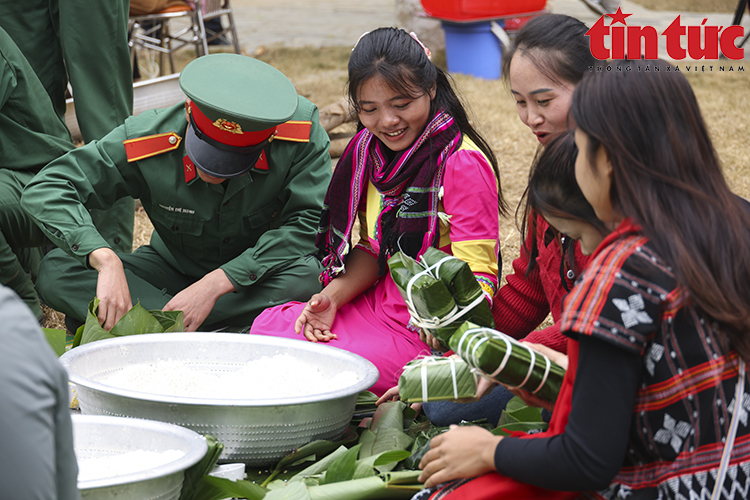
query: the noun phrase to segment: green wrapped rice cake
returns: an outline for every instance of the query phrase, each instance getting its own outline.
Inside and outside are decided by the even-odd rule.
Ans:
[[[565,371],[561,366],[553,362],[549,358],[507,335],[492,329],[466,322],[456,330],[449,342],[451,348],[472,367],[480,370],[483,374],[499,383],[524,389],[548,401],[555,401],[561,386]]]
[[[477,377],[472,371],[470,366],[462,359],[456,356],[444,357],[429,356],[411,361],[405,366],[398,383],[400,399],[406,403],[442,401],[474,397],[476,392]]]
[[[488,302],[484,298],[484,293],[467,263],[435,248],[430,248],[417,261],[401,252],[396,253],[388,262],[391,276],[399,289],[412,317],[412,323],[438,339],[447,348],[450,337],[466,319],[483,326],[494,327],[494,322]]]

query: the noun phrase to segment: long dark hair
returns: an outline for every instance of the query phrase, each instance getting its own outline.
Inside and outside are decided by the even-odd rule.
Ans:
[[[408,98],[416,98],[435,89],[435,96],[431,102],[430,116],[434,116],[438,111],[444,110],[453,117],[461,132],[473,141],[490,162],[498,182],[498,206],[501,214],[507,214],[507,204],[502,193],[497,160],[490,146],[471,124],[465,107],[459,98],[453,86],[450,77],[430,60],[422,46],[403,29],[384,27],[365,34],[357,43],[349,59],[348,68],[348,95],[351,106],[359,113],[358,92],[363,84],[376,76],[380,76],[395,91]],[[360,121],[358,128],[363,128]]]
[[[518,53],[523,54],[539,71],[553,82],[570,84],[574,86],[580,82],[584,75],[597,61],[591,53],[587,35],[588,27],[576,18],[560,14],[546,14],[531,19],[519,30],[510,48],[503,54],[502,65],[502,73],[504,81],[509,84],[511,60]],[[526,246],[527,234],[536,234],[536,213],[530,205],[527,187],[516,209],[516,222],[521,234],[522,247],[521,251],[529,253],[529,261],[526,271],[527,276],[535,268],[538,251],[535,236],[530,242],[530,246]],[[541,152],[541,146],[537,152],[537,157]]]
[[[729,341],[745,360],[750,360],[750,221],[744,200],[730,192],[692,90],[686,78],[666,62],[658,60],[649,64],[651,71],[644,71],[643,61],[622,61],[613,66],[612,70],[588,74],[575,90],[571,111],[579,129],[588,135],[588,153],[590,159],[602,145],[612,166],[611,199],[613,210],[639,224],[652,247],[674,271],[677,283],[685,289],[693,305],[717,322],[722,338]]]
[[[523,53],[537,68],[540,72],[555,82],[577,84],[588,70],[598,62],[590,52],[589,40],[586,34],[588,27],[576,18],[560,14],[544,14],[528,21],[518,32],[511,47],[502,55],[502,76],[508,82],[511,61],[517,52]]]
[[[538,150],[530,171],[528,184],[523,196],[525,200],[523,216],[527,221],[522,230],[522,241],[526,241],[526,228],[532,234],[536,234],[537,228],[535,214],[543,214],[568,219],[574,219],[592,225],[605,235],[609,232],[603,222],[598,219],[592,207],[584,196],[575,179],[575,164],[578,152],[574,138],[574,133],[570,131],[554,139],[545,147]],[[574,261],[572,249],[575,240],[568,240],[561,250],[568,258],[566,263],[570,269],[574,269]],[[529,247],[529,263],[534,262],[538,254],[536,245]]]

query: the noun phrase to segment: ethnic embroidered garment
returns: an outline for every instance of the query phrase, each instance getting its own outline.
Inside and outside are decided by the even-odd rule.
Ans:
[[[494,285],[497,283],[499,228],[497,205],[497,183],[492,167],[484,156],[469,139],[464,138],[459,148],[447,158],[442,184],[438,192],[443,194],[437,208],[443,215],[439,216],[439,248],[466,261],[474,273],[485,278]],[[379,395],[395,385],[405,364],[421,354],[429,354],[429,349],[419,338],[419,334],[409,324],[410,316],[403,299],[389,272],[385,273],[374,285],[337,310],[332,332],[338,337],[327,344],[361,355],[375,364],[380,374],[378,381],[370,390]],[[373,256],[380,255],[381,234],[375,230],[380,224],[383,195],[368,181],[359,206],[359,241],[356,248]],[[250,333],[285,337],[304,340],[304,336],[295,333],[294,324],[306,303],[291,302],[265,310],[253,323]]]
[[[723,485],[723,498],[747,498],[750,485],[750,429],[748,419],[750,398],[747,394],[738,402],[735,397],[739,360],[736,351],[722,349],[715,324],[691,306],[684,290],[678,287],[672,269],[655,253],[637,227],[626,220],[602,244],[581,281],[566,299],[561,330],[593,336],[641,355],[643,359],[641,380],[632,417],[628,450],[623,467],[609,489],[597,494],[605,498],[652,499],[697,499],[710,498],[732,415],[738,411],[740,422],[728,472]]]
[[[359,132],[349,144],[338,164],[326,195],[316,242],[324,268],[320,281],[326,286],[344,267],[344,260],[351,247],[351,235],[361,198],[369,181],[384,195],[384,213],[380,229],[382,242],[379,260],[382,271],[386,258],[392,254],[394,248],[400,248],[415,257],[427,248],[436,244],[438,235],[438,192],[442,183],[445,161],[460,144],[462,136],[452,117],[444,112],[438,112],[418,139],[407,149],[394,154],[366,129]]]

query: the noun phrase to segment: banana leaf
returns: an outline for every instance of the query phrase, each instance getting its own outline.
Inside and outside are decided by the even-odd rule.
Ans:
[[[412,280],[406,287],[410,287],[410,293],[405,290],[404,295],[406,301],[410,300],[416,314],[420,319],[434,322],[438,322],[453,312],[456,308],[456,304],[452,295],[444,283],[427,274],[423,274]],[[437,331],[435,328],[425,327],[431,334],[436,335]]]
[[[402,471],[388,473],[370,477],[316,486],[307,486],[299,481],[290,483],[287,487],[269,491],[264,500],[374,500],[401,499],[408,500],[416,493],[421,490],[423,486],[417,479],[422,471]]]
[[[446,285],[428,272],[417,261],[402,252],[398,252],[388,260],[390,273],[410,311],[414,323],[432,335],[438,337],[436,329],[428,325],[432,323],[437,323],[456,310],[456,303]],[[443,345],[447,345],[447,336]]]
[[[469,322],[465,322],[450,339],[449,346],[470,365],[497,382],[507,385],[522,388],[548,401],[555,401],[561,386],[565,371],[561,366],[553,362],[548,358],[509,336],[489,328],[480,327]]]
[[[483,326],[494,327],[494,322],[488,302],[484,298],[484,294],[473,273],[467,263],[435,248],[429,248],[417,261],[399,251],[389,259],[389,271],[408,307],[414,324],[438,339],[446,348],[450,338],[461,324],[468,319]]]
[[[481,326],[494,328],[494,320],[487,300],[478,301],[478,297],[483,297],[484,293],[469,265],[464,261],[432,247],[431,247],[420,257],[427,266],[437,266],[433,272],[436,278],[440,279],[447,286],[459,308],[466,308],[477,302],[466,315],[462,316],[456,328],[465,321],[470,321]]]
[[[137,334],[178,332],[183,330],[183,311],[147,311],[138,303],[121,318],[110,331],[103,329],[99,323],[97,316],[98,307],[100,300],[96,298],[89,303],[85,324],[76,331],[73,347],[99,340]]]
[[[327,484],[352,480],[356,471],[356,464],[361,445],[356,445],[349,449],[335,460],[331,464],[318,484]]]
[[[314,457],[318,460],[334,451],[342,445],[348,444],[357,438],[356,434],[346,432],[339,441],[315,440],[301,447],[289,455],[285,457],[279,462],[271,473],[261,485],[264,488],[288,467],[300,463],[309,457]]]
[[[497,428],[490,430],[494,435],[507,436],[511,435],[511,432],[524,432],[529,434],[543,431],[548,429],[548,423],[544,422],[541,415],[541,408],[528,406],[517,396],[509,401],[502,413],[498,423]]]
[[[393,280],[401,291],[405,290],[407,285],[413,274],[411,270],[406,265],[406,261],[410,258],[401,252],[398,252],[390,257],[388,261],[389,272]]]
[[[204,479],[215,466],[224,447],[215,437],[209,434],[204,434],[208,447],[207,452],[201,460],[186,470],[184,476],[183,485],[179,500],[208,500],[212,498],[225,498],[227,497],[214,497],[215,489],[208,484],[204,484]]]
[[[194,500],[224,500],[230,498],[241,498],[251,500],[261,500],[267,496],[267,490],[252,482],[241,480],[234,481],[229,479],[209,476],[205,476],[202,480],[201,485],[204,489],[200,490]]]
[[[308,477],[318,475],[326,471],[334,461],[349,450],[345,446],[341,446],[323,458],[313,463],[313,464],[299,472],[287,481],[289,482],[301,481]]]
[[[359,393],[352,420],[352,423],[359,423],[363,418],[372,417],[375,412],[378,408],[376,404],[378,397],[373,393],[369,391],[363,391]]]
[[[431,356],[410,361],[404,368],[398,382],[400,399],[406,403],[451,400],[474,397],[476,392],[477,377],[471,370],[470,366],[462,359],[458,357],[441,357]]]
[[[66,352],[66,331],[60,329],[42,328],[42,330],[45,335],[50,346],[58,357]]]

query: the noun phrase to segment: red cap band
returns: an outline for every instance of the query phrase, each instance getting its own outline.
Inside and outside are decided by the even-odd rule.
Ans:
[[[220,118],[215,121],[212,121],[202,113],[194,103],[191,103],[189,110],[192,114],[195,124],[203,134],[217,141],[230,146],[244,147],[253,146],[261,143],[267,139],[276,131],[276,127],[270,128],[265,130],[252,132],[243,132],[240,125],[234,122]]]

